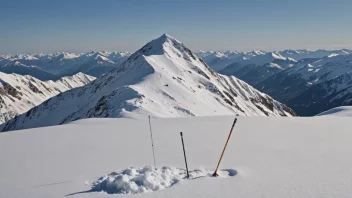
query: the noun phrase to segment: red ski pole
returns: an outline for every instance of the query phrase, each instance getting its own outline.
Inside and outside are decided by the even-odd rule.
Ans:
[[[217,176],[218,176],[217,172],[221,161],[227,146],[230,138],[232,134],[233,129],[237,121],[237,118],[235,118],[235,119],[232,126],[228,137],[224,147],[218,163],[216,168],[215,171],[212,176],[216,177]]]

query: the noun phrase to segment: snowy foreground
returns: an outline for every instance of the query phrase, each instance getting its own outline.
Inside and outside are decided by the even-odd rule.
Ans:
[[[230,116],[174,118],[152,118],[153,134],[157,169],[150,168],[153,164],[151,143],[147,117],[138,116],[133,118],[115,119],[86,119],[59,126],[0,133],[0,154],[1,158],[0,179],[0,197],[29,197],[33,198],[64,197],[179,197],[187,198],[200,197],[350,197],[352,193],[352,147],[351,118],[345,117],[322,116],[307,118],[261,117],[238,117],[238,121],[221,165],[221,176],[216,178],[207,175],[214,170],[234,118]],[[179,131],[184,132],[184,137],[191,179],[185,179],[184,162]],[[134,193],[143,194],[109,194],[109,190]],[[135,185],[130,183],[126,186],[124,181],[134,181]]]

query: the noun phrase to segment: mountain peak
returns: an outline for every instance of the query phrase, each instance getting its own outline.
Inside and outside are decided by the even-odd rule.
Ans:
[[[171,36],[167,34],[164,34],[159,37],[158,38],[151,41],[144,46],[130,57],[129,59],[135,59],[139,56],[142,55],[146,56],[157,55],[165,55],[170,58],[172,57],[177,59],[180,58],[184,59],[191,62],[197,60],[197,57],[189,49],[184,46],[184,44],[179,41]]]
[[[182,43],[170,35],[165,33],[164,34],[157,38],[158,39],[153,40],[146,45],[151,44],[155,46],[161,46],[165,44],[165,43],[169,43],[174,45],[175,44],[180,44]]]
[[[162,34],[160,38],[165,38],[174,39],[172,36],[166,33],[165,33],[163,34]]]

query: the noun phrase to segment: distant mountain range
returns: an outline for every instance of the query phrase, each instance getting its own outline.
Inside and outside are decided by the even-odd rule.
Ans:
[[[229,76],[233,75],[250,84],[259,90],[264,92],[281,102],[286,103],[299,115],[306,116],[311,116],[334,107],[345,105],[352,105],[351,88],[352,82],[350,79],[352,68],[351,63],[352,59],[352,50],[343,49],[341,50],[318,50],[314,51],[302,50],[287,50],[275,52],[265,52],[261,51],[245,52],[232,52],[228,51],[224,52],[198,52],[208,63],[212,67],[218,69],[218,72]]]
[[[352,70],[350,62],[352,50],[344,49],[339,50],[288,50],[268,52],[264,51],[252,51],[248,52],[228,51],[200,51],[191,55],[201,57],[200,61],[204,61],[207,65],[218,73],[229,77],[234,76],[283,103],[288,104],[299,116],[311,116],[334,107],[344,105],[352,105],[351,98],[351,82],[350,78]],[[64,76],[71,76],[81,72],[88,76],[99,77],[108,74],[126,64],[126,60],[130,61],[131,52],[97,52],[93,51],[85,53],[72,53],[36,54],[4,55],[0,56],[0,72],[12,74],[28,75],[42,81],[56,81],[60,79]],[[15,115],[24,111],[16,111],[10,114],[13,116],[3,116],[3,121],[7,120]],[[250,113],[244,110],[246,115],[256,115],[259,113]],[[29,105],[26,109],[33,107],[33,105]],[[49,98],[47,95],[42,101]],[[188,115],[197,115],[195,112]],[[264,115],[269,114],[266,110]],[[198,115],[203,115],[203,113],[198,113]],[[32,104],[41,104],[37,102]],[[157,53],[165,53],[161,51]]]
[[[130,53],[126,52],[96,52],[92,52],[77,54],[79,53],[65,53],[67,52],[51,54],[34,54],[12,55],[4,55],[0,57],[0,72],[8,73],[9,74],[14,73],[24,75],[30,75],[41,80],[56,80],[64,76],[73,75],[80,72],[96,77],[98,77],[116,68],[130,56]]]
[[[1,126],[2,131],[14,130],[35,127],[47,126],[67,123],[78,119],[94,117],[124,117],[132,113],[146,114],[162,117],[221,115],[251,115],[274,116],[294,116],[295,114],[289,107],[276,101],[269,96],[258,91],[246,83],[232,76],[230,77],[216,73],[200,58],[179,41],[165,34],[158,38],[148,43],[129,57],[123,64],[87,85],[60,94],[31,109],[30,111],[18,116]]]
[[[269,77],[265,80],[255,86],[259,89],[288,104],[300,115],[312,116],[321,112],[338,106],[347,105],[352,105],[352,81],[351,77],[352,71],[352,54],[348,55],[328,56],[317,59],[304,59],[300,61],[293,67]]]
[[[297,61],[302,59],[311,58],[321,58],[326,56],[343,55],[347,55],[352,53],[352,50],[346,49],[340,50],[316,50],[312,51],[306,50],[288,50],[268,52],[264,51],[252,51],[248,52],[228,51],[200,51],[196,52],[197,55],[203,58],[204,61],[216,71],[220,71],[231,65],[235,64],[244,65],[251,65],[249,64],[261,65],[275,61],[284,60],[291,61]]]

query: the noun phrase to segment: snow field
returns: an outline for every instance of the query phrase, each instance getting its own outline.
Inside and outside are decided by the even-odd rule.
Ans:
[[[92,182],[115,170],[123,170],[129,167],[141,167],[154,164],[147,116],[138,115],[134,117],[131,112],[128,118],[100,118],[80,120],[64,125],[0,133],[0,197],[9,198],[56,198],[60,197],[75,198],[97,197],[102,198],[122,197],[137,198],[210,198],[259,197],[282,198],[291,197],[350,198],[352,193],[352,154],[351,133],[352,123],[350,117],[322,116],[305,118],[263,117],[239,117],[219,169],[234,169],[237,173],[234,177],[228,178],[199,177],[195,179],[184,179],[168,188],[150,193],[128,194],[109,194],[105,192],[92,191],[92,186],[87,186],[86,181]],[[163,118],[151,118],[155,151],[156,167],[160,168],[164,166],[185,168],[180,132],[183,132],[189,170],[202,169],[214,171],[234,118],[233,116],[214,116],[212,117]]]

